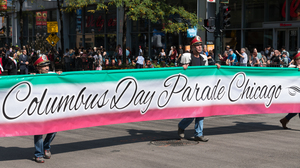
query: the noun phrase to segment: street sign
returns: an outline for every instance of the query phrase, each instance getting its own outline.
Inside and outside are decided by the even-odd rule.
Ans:
[[[57,21],[51,21],[47,22],[47,33],[58,33],[58,25]]]
[[[53,33],[49,35],[46,39],[52,46],[55,46],[56,44],[60,39],[56,34]]]

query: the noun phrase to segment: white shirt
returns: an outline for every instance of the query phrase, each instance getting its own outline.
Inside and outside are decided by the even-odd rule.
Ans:
[[[191,61],[191,53],[183,53],[183,55],[181,57],[181,64],[189,64]],[[208,64],[207,56],[204,54],[200,54],[201,57],[203,57],[203,59],[205,62],[205,66],[209,65]]]

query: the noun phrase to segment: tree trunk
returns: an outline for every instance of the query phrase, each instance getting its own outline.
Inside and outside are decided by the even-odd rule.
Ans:
[[[23,49],[23,22],[22,11],[24,0],[19,0],[20,8],[19,12],[20,24],[20,36],[19,41],[20,39],[20,48]]]
[[[60,34],[61,38],[60,36],[61,44],[61,48],[64,53],[64,41],[63,26],[63,22],[62,15],[61,4],[62,4],[65,2],[62,0],[60,4],[60,0],[57,0],[57,5],[59,12],[60,26]]]
[[[127,13],[126,11],[127,9],[125,5],[124,8],[123,13],[124,11],[123,17],[124,15],[123,20],[123,35],[122,39],[123,45],[123,63],[126,63],[126,40],[127,24],[127,17],[126,13]]]

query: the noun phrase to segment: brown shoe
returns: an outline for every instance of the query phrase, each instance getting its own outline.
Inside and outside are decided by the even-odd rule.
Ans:
[[[288,129],[288,127],[286,126],[289,121],[288,119],[284,118],[283,117],[280,121],[280,122],[282,125],[283,129]]]

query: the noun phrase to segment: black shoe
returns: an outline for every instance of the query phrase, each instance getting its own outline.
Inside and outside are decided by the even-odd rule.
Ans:
[[[182,139],[183,139],[185,135],[184,134],[184,130],[179,127],[178,128],[178,136]]]
[[[197,141],[207,142],[209,139],[203,136],[199,136],[201,137],[194,137],[194,140]]]
[[[44,158],[42,157],[35,157],[35,162],[40,163],[44,163]]]
[[[44,153],[44,158],[46,159],[50,159],[51,158],[51,154],[50,150],[45,150]]]

